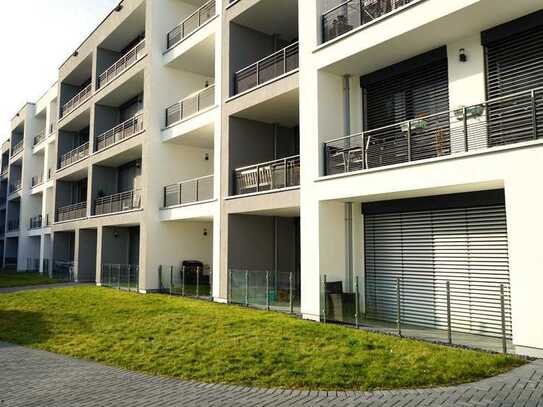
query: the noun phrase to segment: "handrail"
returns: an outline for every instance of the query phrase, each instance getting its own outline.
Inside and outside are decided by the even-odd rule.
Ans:
[[[78,219],[87,217],[86,216],[87,201],[77,203],[73,204],[58,208],[57,207],[56,214],[56,221],[59,222]]]
[[[240,195],[286,188],[300,186],[300,155],[290,157],[238,168],[234,170],[235,191],[235,195]]]
[[[532,140],[538,139],[540,134],[543,94],[543,86],[527,91],[523,91],[471,105],[422,116],[324,142],[324,150],[326,162],[325,175],[343,173],[449,155],[476,150],[480,150]]]
[[[12,154],[10,155],[14,156],[16,155],[23,150],[24,144],[24,140],[22,140],[15,144],[12,149]]]
[[[9,194],[12,194],[19,191],[22,187],[22,183],[20,179],[16,181],[13,181],[15,182],[9,184]]]
[[[33,140],[33,145],[35,146],[42,142],[46,138],[45,135],[45,130],[43,130],[35,136]]]
[[[214,175],[207,175],[209,176],[200,177],[187,180],[173,184],[164,187],[164,208],[180,205],[190,204],[213,199],[214,193]]]
[[[114,194],[107,196],[96,198],[94,208],[94,215],[102,215],[128,211],[141,208],[142,189],[134,189],[136,190],[127,191]]]
[[[239,70],[234,75],[235,88],[234,90],[235,94],[241,93],[293,71],[299,67],[299,43],[295,42],[255,62],[250,65]]]
[[[42,174],[34,176],[31,179],[31,189],[42,184],[43,184],[44,179],[43,176],[43,172]]]
[[[29,221],[29,230],[33,230],[42,228],[43,223],[43,219],[42,215],[36,215],[38,216],[31,217]]]
[[[190,95],[166,108],[166,126],[169,126],[174,123],[178,122],[199,112],[213,105],[215,101],[215,84],[212,84]]]
[[[89,84],[83,88],[83,89],[67,102],[62,106],[60,118],[63,118],[89,99],[92,93],[92,84]]]
[[[89,142],[87,142],[74,149],[62,155],[59,160],[58,169],[61,169],[88,156],[89,154]]]
[[[138,61],[144,56],[145,44],[145,39],[139,42],[139,43],[129,50],[123,55],[114,63],[101,74],[98,79],[97,88],[101,88],[110,82]]]
[[[170,31],[167,35],[167,48],[168,50],[182,41],[190,34],[194,32],[202,26],[206,22],[216,15],[216,0],[210,0],[192,13]],[[184,28],[192,22],[190,21],[197,16],[197,20],[190,25],[191,29],[187,30]]]
[[[124,140],[138,133],[143,130],[143,113],[138,113],[132,117],[98,136],[96,140],[96,151],[100,151],[108,147]]]
[[[12,219],[7,221],[7,231],[9,232],[16,231],[20,230],[20,220],[18,219]]]

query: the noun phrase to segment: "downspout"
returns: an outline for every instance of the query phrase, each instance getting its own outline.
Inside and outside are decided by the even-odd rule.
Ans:
[[[347,292],[352,292],[353,288],[353,279],[354,281],[353,271],[353,206],[351,202],[347,202],[345,205],[345,238],[346,272],[346,281],[345,288]],[[351,131],[350,120],[351,120],[350,113],[351,108],[350,103],[350,76],[346,74],[343,78],[343,95],[344,99],[343,104],[343,120],[344,134],[346,137],[350,135]],[[349,142],[347,138],[347,143]]]

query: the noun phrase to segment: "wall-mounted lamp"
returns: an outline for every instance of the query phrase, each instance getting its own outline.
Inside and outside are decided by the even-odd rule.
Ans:
[[[206,236],[208,235],[208,231],[207,228],[204,228],[203,235]]]
[[[466,52],[464,48],[461,48],[459,51],[459,61],[463,63],[467,62],[467,56]]]
[[[209,161],[209,155],[207,152],[205,155],[205,161]]]
[[[116,12],[120,12],[122,10],[123,6],[121,3],[119,3],[114,10]]]
[[[74,57],[77,57],[79,55],[78,51],[73,51],[75,52],[71,55]]]
[[[119,233],[118,232],[114,232],[114,238],[118,238],[119,237]]]

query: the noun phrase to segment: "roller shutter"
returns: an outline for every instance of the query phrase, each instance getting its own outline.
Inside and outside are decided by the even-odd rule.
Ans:
[[[505,285],[506,333],[511,338],[511,316],[506,216],[504,204],[478,207],[373,214],[365,216],[365,288],[367,318],[392,322],[396,320],[397,305],[396,288],[397,277],[401,279],[401,318],[403,323],[418,326],[442,329],[447,329],[447,313],[446,282],[450,281],[451,293],[452,326],[454,331],[493,336],[500,336],[502,330],[500,284]]]

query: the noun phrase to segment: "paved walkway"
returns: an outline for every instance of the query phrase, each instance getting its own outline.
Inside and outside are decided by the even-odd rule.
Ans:
[[[484,406],[502,406],[543,407],[543,360],[539,360],[504,375],[471,384],[454,387],[423,390],[387,391],[369,393],[353,392],[310,392],[279,390],[264,390],[212,384],[208,385],[140,374],[54,354],[0,342],[0,407],[31,406],[41,407],[52,406],[72,407],[95,406],[129,407],[146,406],[298,406],[314,407],[323,406]]]

